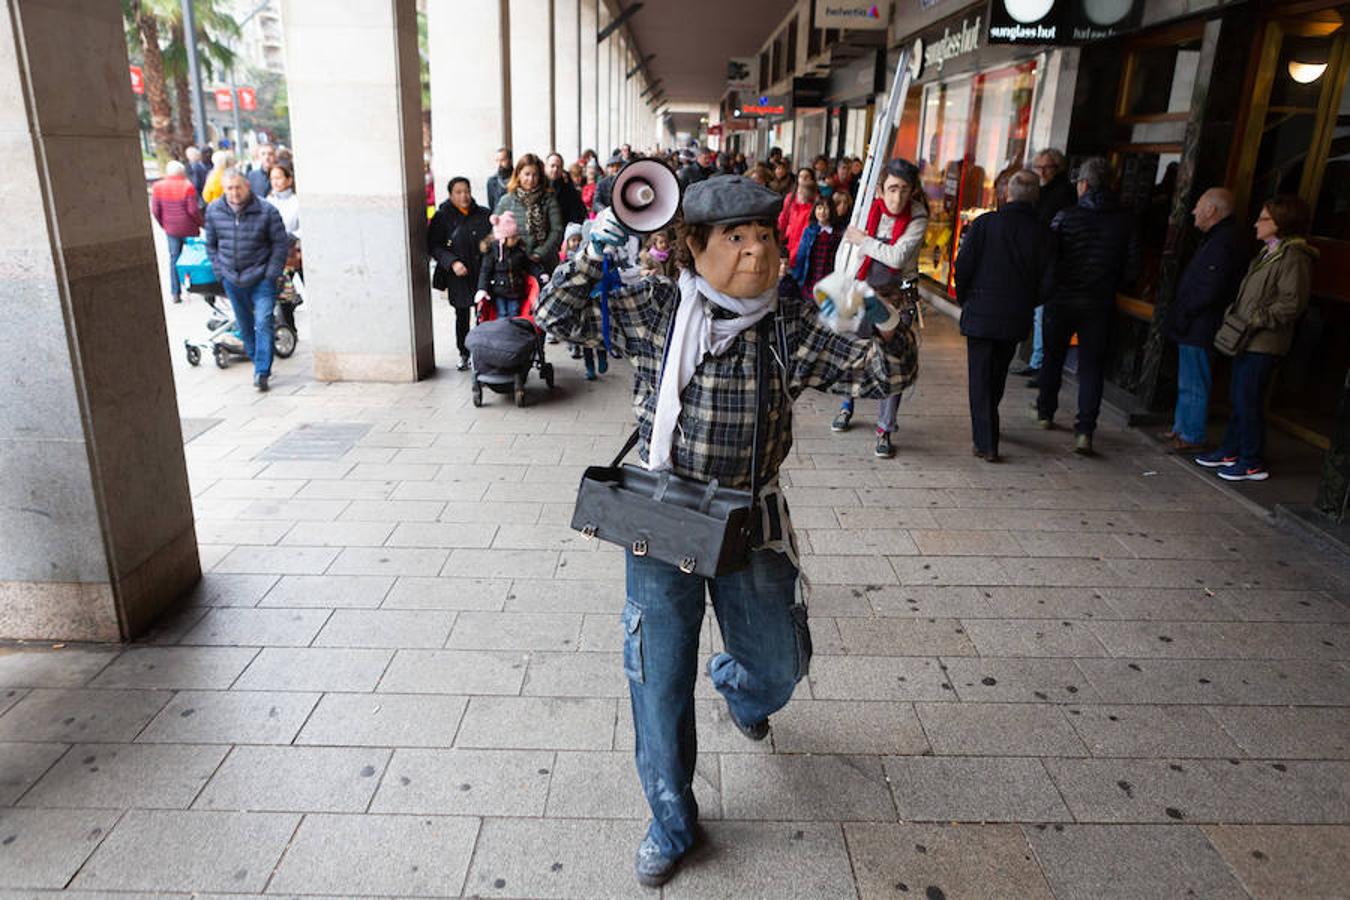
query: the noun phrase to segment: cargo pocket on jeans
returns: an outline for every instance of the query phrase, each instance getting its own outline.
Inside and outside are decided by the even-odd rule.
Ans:
[[[639,684],[644,683],[643,654],[641,628],[642,610],[630,602],[624,605],[621,619],[624,632],[623,662],[625,675],[633,682]]]
[[[797,667],[797,681],[805,678],[809,673],[810,663],[813,653],[813,647],[808,618],[808,607],[802,603],[795,603],[789,608],[795,636]]]

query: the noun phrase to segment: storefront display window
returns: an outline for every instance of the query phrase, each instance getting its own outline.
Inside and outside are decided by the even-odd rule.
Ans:
[[[1026,165],[1027,143],[1037,63],[1030,61],[942,83],[924,84],[920,103],[921,119],[918,150],[922,187],[930,209],[929,228],[920,260],[920,271],[952,292],[951,270],[962,229],[977,217],[999,205],[999,192],[1011,174]]]

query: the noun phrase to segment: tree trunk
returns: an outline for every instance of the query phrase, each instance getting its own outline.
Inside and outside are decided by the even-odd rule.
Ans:
[[[175,101],[177,117],[177,143],[180,148],[185,148],[195,143],[191,84],[188,73],[185,69],[176,73],[174,77]],[[175,21],[171,27],[171,40],[185,47],[182,21]]]
[[[172,110],[167,90],[164,67],[159,41],[159,23],[152,15],[143,9],[138,9],[136,23],[142,46],[145,93],[150,111],[151,124],[157,153],[162,163],[174,155],[175,150],[172,123]]]

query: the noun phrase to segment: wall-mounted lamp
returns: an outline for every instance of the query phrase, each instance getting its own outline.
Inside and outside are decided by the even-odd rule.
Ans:
[[[1309,84],[1315,82],[1323,75],[1328,66],[1328,63],[1306,63],[1294,61],[1290,61],[1288,65],[1288,71],[1291,78],[1301,84]]]

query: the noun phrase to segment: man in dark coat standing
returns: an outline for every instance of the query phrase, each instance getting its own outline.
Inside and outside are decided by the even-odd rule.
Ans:
[[[1089,456],[1093,451],[1093,438],[1101,403],[1111,319],[1117,291],[1137,261],[1137,242],[1130,216],[1111,189],[1112,169],[1108,160],[1098,157],[1086,160],[1080,168],[1076,182],[1078,205],[1059,212],[1050,225],[1057,239],[1054,289],[1044,308],[1045,360],[1038,379],[1037,424],[1044,429],[1051,428],[1057,407],[1063,367],[1073,334],[1078,335],[1078,411],[1075,423],[1075,452]]]
[[[1036,152],[1031,168],[1038,176],[1040,187],[1039,198],[1036,204],[1036,212],[1040,222],[1048,227],[1059,212],[1077,204],[1077,196],[1074,185],[1069,181],[1066,157],[1062,151],[1049,147]],[[1043,307],[1038,307],[1035,313],[1031,355],[1028,364],[1018,369],[1014,374],[1030,376],[1033,380],[1038,374],[1043,361]],[[1034,379],[1030,386],[1035,386]]]
[[[1030,327],[1034,310],[1048,296],[1053,280],[1053,238],[1049,228],[1037,219],[1036,204],[1040,189],[1035,173],[1023,169],[1010,176],[1006,204],[997,211],[978,216],[964,233],[955,264],[956,299],[962,308],[960,328],[968,343],[968,385],[974,456],[993,462],[998,461],[999,411],[1009,367],[1018,343]]]
[[[572,182],[561,154],[554,152],[546,158],[546,175],[558,201],[564,222],[581,224],[586,221],[587,213],[585,205],[578,190]],[[547,265],[551,266],[556,261],[547,261]]]
[[[612,205],[612,192],[617,176],[624,164],[621,154],[615,153],[608,160],[606,165],[607,173],[597,186],[593,202],[593,209],[597,214],[603,209]]]
[[[1233,216],[1234,194],[1225,188],[1211,188],[1199,198],[1192,211],[1195,226],[1203,235],[1202,242],[1183,272],[1164,327],[1164,335],[1178,344],[1178,376],[1177,399],[1172,430],[1162,435],[1176,452],[1190,453],[1200,451],[1205,443],[1209,395],[1212,383],[1210,350],[1224,310],[1234,298],[1246,268],[1247,254],[1242,246],[1243,235]]]
[[[497,170],[488,177],[486,190],[488,201],[487,208],[494,211],[500,198],[507,192],[509,182],[513,174],[513,156],[510,147],[500,147],[496,153]]]

